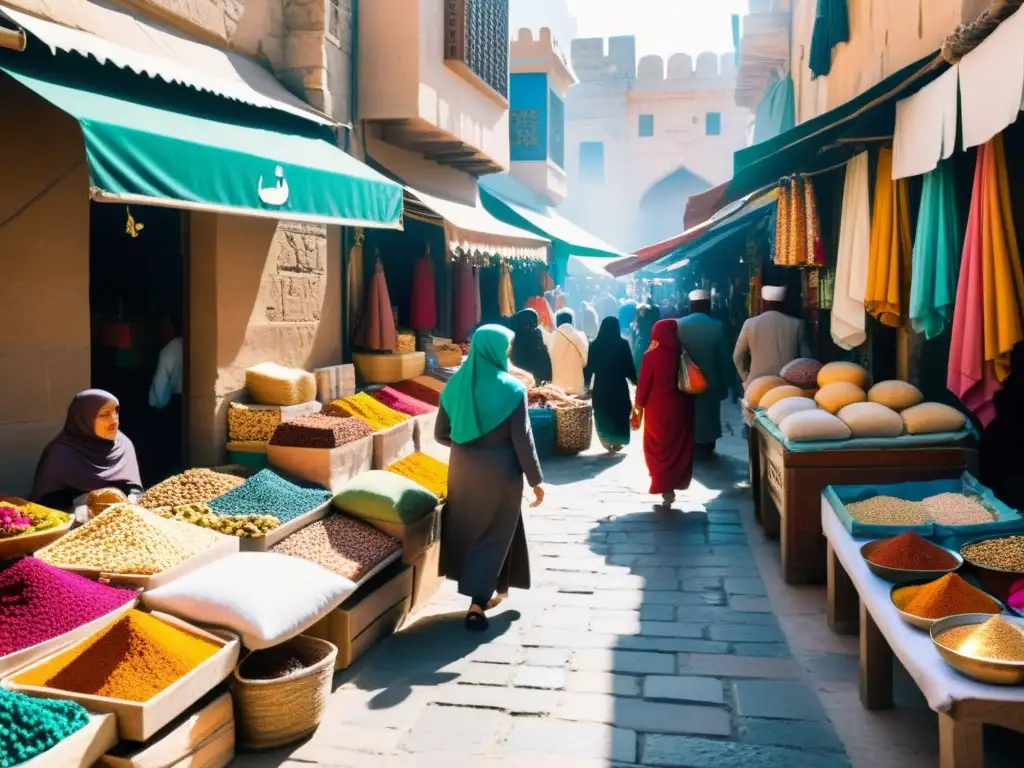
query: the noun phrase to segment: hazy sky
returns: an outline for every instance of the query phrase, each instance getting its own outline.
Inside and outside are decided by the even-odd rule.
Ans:
[[[677,51],[695,54],[705,51],[720,53],[734,50],[730,18],[733,13],[746,13],[748,5],[747,0],[568,0],[570,11],[577,17],[579,37],[604,37],[633,34],[637,37],[637,55],[656,54],[666,57]]]

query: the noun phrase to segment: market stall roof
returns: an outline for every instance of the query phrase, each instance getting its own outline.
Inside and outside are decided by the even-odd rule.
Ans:
[[[406,186],[406,205],[408,216],[442,222],[450,251],[461,254],[481,254],[508,259],[547,262],[550,240],[501,221],[490,214],[478,200],[474,205],[432,195]]]
[[[482,201],[489,211],[502,220],[549,238],[552,242],[563,242],[571,255],[608,258],[619,258],[624,255],[613,246],[562,216],[538,195],[507,174],[497,174],[482,178],[480,182]]]
[[[260,64],[236,52],[226,51],[190,38],[157,23],[140,19],[129,10],[102,0],[61,3],[60,16],[63,23],[59,24],[4,7],[0,9],[0,20],[6,19],[46,46],[52,54],[61,52],[79,55],[113,67],[259,107],[278,110],[326,125],[334,125],[333,121],[292,94]]]
[[[607,257],[591,257],[570,255],[568,259],[566,272],[568,276],[578,278],[594,278],[608,280],[613,279],[606,270],[605,267],[608,263]]]
[[[744,237],[752,228],[757,226],[771,215],[777,202],[777,193],[773,193],[754,202],[741,212],[724,222],[712,227],[680,248],[651,265],[648,269],[656,274],[676,270],[724,245],[734,242],[736,238]]]
[[[90,196],[96,201],[144,204],[328,224],[401,228],[402,188],[318,136],[287,133],[236,119],[231,122],[215,119],[208,111],[191,113],[161,106],[162,97],[150,89],[129,97],[123,89],[107,91],[73,73],[58,76],[14,55],[0,58],[0,70],[80,122],[90,174]]]

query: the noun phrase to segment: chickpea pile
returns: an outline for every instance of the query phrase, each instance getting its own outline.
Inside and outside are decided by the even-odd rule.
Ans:
[[[181,474],[173,476],[150,488],[139,500],[139,504],[148,509],[171,508],[194,504],[204,504],[240,486],[245,481],[241,477],[208,469],[191,469]]]

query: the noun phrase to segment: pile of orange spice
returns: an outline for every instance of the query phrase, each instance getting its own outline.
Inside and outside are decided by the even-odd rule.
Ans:
[[[131,610],[120,619],[84,644],[58,655],[46,663],[15,678],[18,684],[50,688],[84,694],[137,702],[147,701],[176,682],[219,651],[220,646],[138,610]]]
[[[999,613],[1000,609],[993,599],[980,590],[972,586],[957,575],[951,573],[922,586],[910,586],[897,590],[897,602],[904,591],[914,590],[913,596],[905,605],[903,609],[906,613],[926,619],[939,619],[958,614],[973,613]]]
[[[910,531],[883,542],[872,552],[868,559],[874,564],[891,568],[906,570],[947,570],[957,567],[957,559],[945,550],[929,542],[914,532]]]

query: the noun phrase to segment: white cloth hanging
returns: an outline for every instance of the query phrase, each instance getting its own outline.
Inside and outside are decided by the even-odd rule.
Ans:
[[[870,234],[869,155],[865,152],[851,159],[847,164],[843,199],[831,324],[831,335],[834,342],[843,349],[852,349],[866,342],[865,308],[864,304],[869,266]]]
[[[942,75],[913,95],[897,103],[893,147],[893,181],[925,174],[936,169],[940,160],[949,158],[954,152],[956,143],[958,110],[958,81],[959,65],[955,65]]]
[[[1024,12],[1018,11],[999,25],[989,37],[960,61],[960,90],[964,148],[969,148],[986,143],[1018,119],[1024,99]]]

